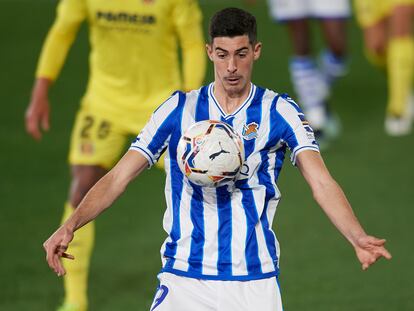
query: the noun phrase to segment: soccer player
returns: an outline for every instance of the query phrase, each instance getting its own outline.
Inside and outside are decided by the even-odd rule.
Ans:
[[[348,0],[268,0],[271,15],[273,19],[286,25],[291,41],[293,53],[289,66],[291,78],[295,91],[307,117],[322,147],[339,135],[340,126],[338,117],[332,113],[327,105],[330,97],[332,83],[338,78],[344,75],[347,71],[346,60],[347,49],[346,34],[346,25],[347,19],[350,15],[350,6]],[[327,47],[319,54],[318,60],[314,57],[312,49],[312,38],[310,26],[311,19],[316,19],[320,24]]]
[[[362,268],[366,269],[381,257],[392,258],[384,246],[385,240],[367,235],[359,223],[339,185],[333,180],[323,162],[313,132],[298,105],[288,97],[252,84],[251,79],[254,61],[259,58],[262,46],[256,37],[256,19],[250,14],[237,8],[228,8],[215,13],[210,23],[210,41],[207,47],[207,53],[214,66],[214,82],[199,89],[186,93],[177,91],[157,109],[123,158],[91,189],[71,216],[44,244],[49,266],[60,276],[66,274],[60,257],[74,258],[66,251],[75,231],[96,217],[112,204],[125,190],[130,181],[158,160],[162,152],[166,148],[166,185],[165,189],[167,208],[164,218],[164,228],[168,235],[161,249],[163,266],[159,275],[160,285],[150,310],[163,311],[171,310],[190,311],[196,310],[241,311],[247,310],[282,311],[282,306],[278,282],[280,248],[272,228],[272,223],[281,195],[276,184],[288,148],[292,163],[297,166],[312,190],[315,199],[336,227],[353,246]],[[180,170],[177,161],[177,145],[183,132],[196,121],[207,120],[222,120],[232,126],[243,139],[246,168],[233,184],[210,188],[197,186],[189,181]],[[255,129],[255,135],[242,135],[245,127]]]
[[[385,124],[385,130],[388,135],[393,136],[400,136],[410,134],[412,126],[414,99],[412,96],[412,91],[414,75],[414,47],[413,28],[414,0],[382,0],[378,1],[370,0],[355,0],[355,6],[357,19],[364,32],[364,38],[367,58],[372,63],[378,67],[386,69],[388,81],[388,101],[386,111]]]
[[[107,172],[116,162],[124,151],[125,143],[130,135],[134,135],[141,130],[154,109],[176,89],[190,90],[201,86],[204,78],[206,59],[205,55],[201,21],[201,12],[196,0],[124,0],[120,1],[86,0],[61,0],[58,5],[56,19],[45,41],[39,62],[31,101],[26,113],[26,131],[36,139],[40,139],[42,135],[41,130],[49,130],[49,103],[48,98],[49,88],[58,75],[71,45],[81,24],[86,20],[89,26],[90,54],[90,72],[89,81],[78,112],[72,133],[69,156],[72,178],[69,197],[65,205],[63,221],[67,219],[93,184]],[[59,310],[69,310],[82,311],[87,310],[87,280],[89,261],[94,238],[94,228],[92,223],[77,232],[71,251],[79,260],[65,263],[67,274],[64,280],[65,290],[64,306]],[[178,43],[182,51],[182,70],[179,64]]]

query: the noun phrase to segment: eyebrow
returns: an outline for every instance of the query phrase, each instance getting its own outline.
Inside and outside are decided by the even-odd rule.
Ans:
[[[222,48],[218,47],[215,48],[216,52],[218,50],[224,52],[230,52]],[[247,49],[248,51],[248,47],[244,47],[237,49],[236,52],[242,52],[240,51]]]

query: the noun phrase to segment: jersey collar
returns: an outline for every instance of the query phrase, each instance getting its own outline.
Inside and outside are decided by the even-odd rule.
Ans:
[[[230,114],[226,114],[221,107],[216,98],[214,94],[214,82],[213,82],[209,84],[209,86],[208,93],[210,98],[211,98],[223,117],[225,119],[231,118],[234,117],[237,113],[250,104],[253,98],[256,91],[256,86],[252,83],[250,83],[250,90],[248,95],[246,99],[238,109],[234,112]]]

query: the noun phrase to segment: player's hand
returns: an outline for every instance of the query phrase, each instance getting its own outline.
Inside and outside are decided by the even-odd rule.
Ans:
[[[356,254],[358,258],[362,265],[362,269],[365,270],[367,269],[379,259],[383,257],[389,260],[393,257],[391,255],[388,251],[384,246],[386,241],[385,239],[379,239],[375,237],[366,235],[367,236],[360,237],[357,241],[355,247]]]
[[[50,127],[49,119],[50,109],[48,95],[48,89],[50,82],[49,80],[41,78],[37,79],[32,93],[32,97],[29,105],[26,111],[25,116],[25,125],[27,133],[37,140],[40,140],[42,136],[42,131],[48,131]]]
[[[61,261],[61,257],[74,260],[74,256],[67,253],[66,252],[69,244],[72,240],[74,235],[72,231],[67,228],[63,226],[58,229],[50,238],[43,243],[43,246],[46,252],[46,259],[50,268],[59,276],[63,276],[66,272],[63,266]]]

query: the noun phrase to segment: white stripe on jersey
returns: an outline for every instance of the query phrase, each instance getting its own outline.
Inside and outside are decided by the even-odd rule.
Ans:
[[[218,273],[217,269],[218,255],[218,242],[217,238],[218,226],[218,219],[217,208],[215,202],[208,202],[210,201],[204,203],[204,207],[205,229],[205,236],[204,253],[210,254],[205,260],[205,264],[202,270],[203,274],[212,275],[217,275]],[[203,194],[206,195],[212,190],[210,189],[206,190],[203,190]]]
[[[236,112],[228,115],[222,110],[213,94],[214,83],[195,91],[186,93],[177,92],[154,112],[151,119],[131,146],[131,150],[141,152],[148,160],[150,165],[156,162],[162,150],[167,146],[165,167],[167,176],[165,190],[167,209],[164,216],[163,226],[168,235],[161,249],[164,271],[195,278],[225,280],[250,280],[270,277],[278,274],[280,249],[272,225],[280,195],[276,184],[284,159],[287,147],[292,151],[292,162],[295,163],[297,154],[304,150],[318,150],[312,131],[299,108],[289,97],[251,85],[249,96]],[[245,161],[242,172],[234,185],[209,189],[190,184],[178,167],[176,157],[177,144],[183,132],[195,122],[208,119],[220,120],[229,124],[243,137],[243,128],[256,124],[257,136],[244,136]]]
[[[178,246],[177,247],[176,257],[177,259],[174,265],[176,269],[181,270],[187,271],[189,266],[187,260],[178,260],[182,258],[188,259],[190,255],[191,237],[191,233],[193,229],[193,223],[191,222],[190,211],[190,206],[189,202],[191,201],[192,193],[193,193],[192,189],[188,189],[188,191],[183,190],[182,194],[182,198],[180,208],[180,220],[181,238],[177,242]]]
[[[238,246],[240,245],[244,245],[246,237],[247,230],[246,225],[245,214],[241,207],[241,201],[242,197],[241,192],[234,192],[232,200],[235,202],[238,202],[232,210],[232,217],[233,221],[232,232],[233,241],[232,245],[233,267],[233,274],[237,276],[241,275],[245,275],[247,270],[247,265],[245,257],[245,249]]]

